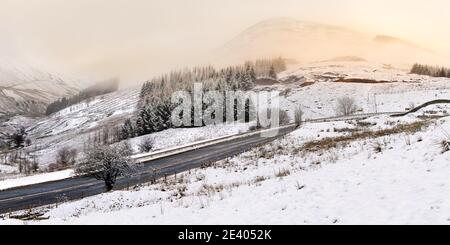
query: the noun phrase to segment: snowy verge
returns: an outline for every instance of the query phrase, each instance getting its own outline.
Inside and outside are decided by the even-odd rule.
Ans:
[[[39,174],[20,178],[8,179],[0,181],[0,190],[4,190],[16,187],[24,186],[48,182],[69,178],[73,176],[73,170],[63,170],[65,171],[60,171],[49,173]]]
[[[450,224],[450,201],[447,196],[450,191],[450,181],[447,176],[450,171],[450,152],[443,152],[437,143],[446,137],[443,132],[450,130],[450,118],[434,120],[416,132],[398,133],[375,138],[359,138],[338,144],[331,148],[310,152],[302,150],[305,142],[352,134],[353,130],[377,131],[422,121],[412,116],[394,120],[383,115],[362,121],[334,122],[306,124],[300,129],[279,140],[238,156],[213,164],[210,168],[197,170],[150,185],[137,186],[131,191],[118,191],[64,204],[52,209],[44,209],[49,220],[37,222],[25,222],[29,224],[215,224],[424,224]],[[25,224],[21,221],[5,219],[0,224]]]
[[[201,147],[216,143],[223,140],[229,140],[229,138],[237,137],[248,130],[248,124],[234,124],[228,125],[210,126],[201,128],[189,129],[172,129],[165,131],[128,140],[133,148],[137,148],[138,145],[143,138],[150,137],[159,139],[156,143],[156,147],[162,149],[152,153],[135,155],[138,159],[144,157],[154,159],[174,154],[177,154],[181,152],[185,149],[195,149],[195,147]],[[59,180],[69,178],[73,176],[73,170],[65,170],[50,173],[40,174],[24,177],[7,179],[0,181],[0,190],[4,190],[16,187],[24,186]],[[169,149],[165,149],[163,146],[170,147]],[[173,137],[167,137],[170,133]],[[150,159],[143,159],[148,161]],[[180,143],[186,143],[183,145]]]

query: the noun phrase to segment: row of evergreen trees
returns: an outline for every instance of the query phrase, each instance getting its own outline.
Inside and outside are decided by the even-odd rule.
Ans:
[[[174,127],[171,116],[174,109],[177,105],[172,104],[171,98],[173,93],[177,91],[189,91],[193,96],[194,83],[203,83],[203,92],[214,91],[218,91],[225,97],[226,91],[248,91],[254,88],[258,78],[269,78],[276,79],[277,73],[286,70],[286,64],[282,58],[276,58],[274,59],[263,59],[252,62],[247,62],[243,65],[226,67],[218,70],[211,66],[199,67],[178,71],[174,71],[144,83],[141,90],[140,99],[135,117],[125,122],[121,127],[119,134],[122,140],[125,139],[161,131]],[[237,103],[245,103],[245,120],[248,121],[252,120],[251,115],[255,115],[255,108],[249,100],[241,101],[247,98],[241,98],[237,97],[232,103],[234,105],[232,114],[235,120],[239,119]],[[230,114],[223,108],[223,115],[212,115],[224,118]],[[199,115],[194,115],[194,106],[192,106],[191,119],[199,118]],[[205,110],[209,105],[203,103],[202,106]],[[224,105],[231,102],[224,100]]]
[[[446,77],[450,78],[450,70],[449,68],[434,66],[418,64],[414,64],[411,70],[411,73],[415,74],[432,76],[433,77]]]
[[[81,102],[95,97],[101,95],[114,92],[118,90],[119,84],[120,83],[119,79],[113,79],[105,81],[95,84],[95,85],[81,91],[77,94],[71,97],[65,97],[61,98],[54,102],[48,105],[46,111],[46,115],[50,115],[54,113],[62,110],[70,106],[77,104]]]

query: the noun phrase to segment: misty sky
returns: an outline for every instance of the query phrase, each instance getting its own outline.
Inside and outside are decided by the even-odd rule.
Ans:
[[[397,36],[438,51],[450,53],[448,46],[450,39],[450,18],[446,12],[450,7],[450,2],[443,0],[372,0],[200,0],[0,0],[0,51],[3,57],[27,59],[35,60],[60,70],[93,75],[110,76],[124,76],[128,79],[141,79],[143,75],[149,77],[172,68],[187,66],[209,51],[223,44],[248,27],[266,19],[278,17],[291,17],[297,19],[346,26],[371,35],[382,34]]]

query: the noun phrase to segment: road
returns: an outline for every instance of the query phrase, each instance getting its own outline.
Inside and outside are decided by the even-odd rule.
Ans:
[[[138,184],[146,183],[172,175],[184,172],[201,167],[203,164],[215,162],[234,156],[249,150],[256,146],[270,142],[295,130],[294,126],[280,129],[276,136],[269,138],[265,138],[258,134],[243,137],[185,152],[145,162],[136,176],[119,178],[115,186],[115,190],[122,190]],[[104,182],[100,181],[88,176],[80,176],[67,179],[20,187],[0,191],[0,214],[58,203],[79,199],[104,193],[105,189]],[[314,119],[306,122],[313,123],[348,120],[351,119],[362,119],[373,116],[380,115],[392,115],[400,112],[382,112],[378,113],[374,113]]]
[[[139,172],[136,176],[119,178],[116,183],[115,190],[125,189],[135,185],[149,182],[200,167],[205,164],[214,162],[228,158],[252,149],[256,146],[270,142],[293,131],[296,127],[292,126],[280,130],[276,136],[269,138],[263,138],[260,134],[256,134],[204,147],[194,150],[162,158],[143,163]],[[86,197],[100,194],[105,192],[104,182],[95,179],[87,176],[83,176],[43,183],[0,191],[0,214],[63,202],[64,201],[80,199]]]

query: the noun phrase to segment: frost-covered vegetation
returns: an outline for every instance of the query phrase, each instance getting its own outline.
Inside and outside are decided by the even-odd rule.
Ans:
[[[270,77],[276,79],[276,74],[285,70],[287,66],[283,58],[276,58],[274,59],[264,59],[253,62],[247,62],[243,65],[239,66],[234,66],[221,69],[216,69],[210,66],[204,67],[199,67],[172,72],[146,82],[142,87],[138,107],[138,111],[136,117],[126,122],[122,127],[119,134],[122,140],[127,138],[144,135],[168,129],[174,127],[171,116],[173,109],[178,105],[171,100],[173,94],[177,91],[185,91],[192,94],[192,106],[191,110],[193,126],[195,118],[200,116],[194,114],[195,99],[194,88],[194,83],[202,83],[203,87],[203,92],[216,91],[224,95],[230,91],[248,91],[254,88],[258,78]],[[246,121],[249,121],[249,115],[255,110],[254,105],[248,98],[237,97],[233,104],[235,121],[238,119],[238,100],[243,100],[239,103],[245,103],[245,107]],[[206,109],[209,105],[206,100],[200,98],[202,102],[202,108]],[[223,112],[223,118],[227,118],[230,112],[224,109]],[[225,100],[223,104],[226,105],[230,102]],[[222,116],[214,114],[214,118]]]
[[[402,118],[391,118],[387,116],[380,116],[359,120],[351,120],[339,122],[305,123],[301,128],[279,140],[235,157],[212,164],[209,168],[196,170],[163,179],[154,184],[137,186],[128,191],[119,191],[40,209],[48,220],[40,221],[28,221],[27,224],[220,224],[434,224],[448,224],[450,204],[446,195],[448,188],[449,154],[436,144],[436,139],[442,139],[442,129],[449,129],[449,119],[421,119],[422,112]],[[23,224],[20,220],[9,219],[6,215],[0,223],[9,224]],[[335,139],[334,144],[328,144],[331,140]],[[314,151],[309,147],[315,144]]]
[[[75,165],[75,173],[81,175],[90,175],[99,180],[104,181],[107,192],[113,189],[118,177],[123,176],[129,176],[137,172],[137,163],[136,165],[131,157],[133,152],[130,146],[126,143],[113,146],[98,146],[86,151],[84,159],[79,164]]]
[[[98,83],[88,88],[84,89],[77,94],[70,97],[64,97],[59,99],[48,105],[46,111],[46,115],[50,115],[63,109],[81,102],[85,100],[91,99],[97,96],[117,91],[119,86],[119,79],[113,79]]]
[[[434,66],[418,64],[416,64],[418,63],[414,64],[411,70],[411,73],[421,75],[426,75],[434,77],[445,77],[450,78],[450,70],[449,68]]]

